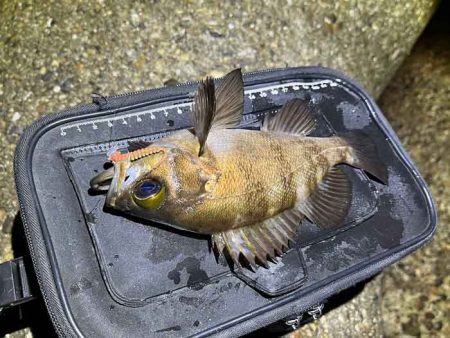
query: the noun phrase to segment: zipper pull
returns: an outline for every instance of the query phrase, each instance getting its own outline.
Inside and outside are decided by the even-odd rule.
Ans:
[[[324,306],[324,303],[320,303],[314,305],[307,310],[303,313],[298,315],[294,315],[285,319],[284,324],[285,325],[295,331],[296,330],[301,326],[304,317],[304,313],[306,313],[314,319],[312,320],[317,320],[321,317]]]
[[[101,110],[107,103],[107,98],[104,96],[98,93],[93,93],[91,94],[92,100],[92,102],[100,107]]]
[[[323,310],[324,306],[324,303],[320,303],[311,307],[307,312],[313,319],[315,321],[317,321],[322,315]],[[316,330],[315,335],[316,338],[320,337],[321,332],[321,328],[320,321],[318,321]]]
[[[290,319],[285,320],[285,322],[284,324],[289,327],[294,331],[298,329],[300,326],[301,322],[303,318],[303,314],[301,314],[295,317],[291,317]]]
[[[317,304],[311,307],[307,312],[311,317],[315,320],[319,319],[322,315],[322,312],[324,307],[324,303],[319,303],[321,304]]]

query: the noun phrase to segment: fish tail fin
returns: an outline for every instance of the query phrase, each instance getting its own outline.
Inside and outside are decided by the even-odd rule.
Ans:
[[[386,167],[380,158],[375,144],[368,135],[360,131],[352,131],[350,132],[339,135],[351,149],[351,155],[348,164],[359,168],[369,173],[386,185],[388,181],[388,172]]]

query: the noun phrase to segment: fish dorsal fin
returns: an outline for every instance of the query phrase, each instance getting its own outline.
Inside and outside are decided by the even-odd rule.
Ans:
[[[298,99],[293,99],[285,104],[279,112],[274,116],[267,115],[264,120],[261,130],[266,132],[283,133],[294,134],[302,136],[306,136],[315,129],[316,123],[314,116],[310,107],[305,101]]]
[[[328,172],[316,189],[308,198],[308,199],[297,206],[297,209],[316,225],[323,227],[336,226],[341,224],[348,212],[352,197],[352,193],[351,184],[346,175],[342,170],[336,167],[332,167]]]
[[[199,84],[198,90],[195,96],[193,109],[192,120],[196,136],[200,144],[199,151],[199,156],[201,156],[204,150],[205,143],[213,121],[216,110],[215,88],[214,83],[212,78],[207,77],[206,79]]]
[[[136,140],[134,141],[130,141],[128,142],[128,146],[127,148],[129,152],[131,152],[145,148],[151,145],[153,143],[148,141],[142,140]]]
[[[235,128],[240,124],[242,117],[244,102],[243,80],[242,76],[241,69],[235,69],[226,75],[223,79],[221,84],[216,91],[216,111],[212,125],[212,128],[218,129]]]
[[[240,265],[240,255],[252,266],[256,266],[256,262],[268,268],[267,263],[268,259],[274,259],[277,255],[281,255],[288,247],[289,241],[294,241],[297,228],[304,217],[297,209],[289,209],[271,218],[250,226],[246,226],[211,235],[214,247],[219,253],[227,253],[236,265]]]
[[[213,79],[208,77],[200,83],[198,90],[195,96],[193,109],[192,120],[195,133],[200,145],[199,152],[199,157],[203,154],[206,141],[209,132],[211,128],[215,128],[220,129],[237,127],[241,121],[244,101],[243,90],[243,83],[241,69],[236,69],[225,76],[216,92]]]

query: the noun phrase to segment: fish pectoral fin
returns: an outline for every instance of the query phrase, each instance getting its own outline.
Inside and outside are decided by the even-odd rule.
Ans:
[[[276,133],[282,133],[295,134],[301,136],[306,136],[314,130],[316,126],[316,122],[311,107],[304,101],[300,99],[293,99],[285,104],[279,112],[274,116],[267,115],[264,120],[261,130],[264,131],[268,131]]]
[[[352,191],[351,184],[346,175],[342,170],[336,167],[332,167],[328,172],[316,189],[308,198],[307,200],[297,205],[298,210],[314,223],[321,227],[326,227],[335,226],[341,224],[348,212],[351,203],[352,195]]]
[[[294,242],[297,228],[304,217],[300,212],[294,209],[289,209],[273,217],[256,224],[233,229],[212,235],[213,248],[220,254],[228,255],[236,265],[241,266],[240,257],[243,257],[252,267],[256,267],[258,263],[268,269],[268,260],[271,260],[280,255],[288,249],[289,241]]]
[[[221,85],[217,88],[216,95],[216,112],[212,124],[212,129],[219,129],[234,128],[238,126],[241,122],[244,104],[244,90],[241,69],[235,69],[226,75],[223,79]]]

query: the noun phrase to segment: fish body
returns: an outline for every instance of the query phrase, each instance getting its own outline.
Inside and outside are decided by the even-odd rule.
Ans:
[[[212,235],[214,246],[221,252],[226,252],[237,264],[243,256],[252,266],[256,261],[265,266],[268,260],[287,248],[289,240],[295,240],[296,229],[305,216],[321,226],[336,225],[346,216],[351,200],[351,186],[345,175],[336,165],[345,164],[365,169],[383,181],[387,179],[385,169],[377,157],[375,148],[365,135],[358,133],[321,138],[307,136],[315,127],[314,117],[309,106],[304,101],[294,100],[285,105],[275,117],[267,117],[260,130],[233,129],[240,122],[243,104],[242,79],[240,72],[234,71],[227,76],[217,92],[214,84],[208,80],[201,84],[194,103],[193,130],[181,130],[151,144],[145,144],[127,154],[113,153],[110,158],[114,165],[113,169],[94,178],[90,184],[95,189],[104,178],[113,178],[105,201],[108,206],[136,216],[190,231]]]
[[[169,211],[163,221],[195,232],[210,234],[253,224],[273,216],[286,209],[292,208],[297,201],[305,200],[316,188],[329,168],[346,160],[349,153],[342,139],[338,138],[314,138],[272,134],[273,133],[238,129],[223,129],[209,133],[208,139],[208,149],[203,158],[198,161],[195,141],[190,143],[185,142],[166,144],[184,151],[179,155],[174,154],[168,161],[175,165],[171,168],[163,166],[153,172],[154,177],[165,181],[165,185],[169,187],[171,204],[165,207]],[[146,167],[145,158],[137,161],[135,166],[141,166],[150,172],[151,164]],[[143,217],[148,218],[145,214],[148,210],[143,210]]]

